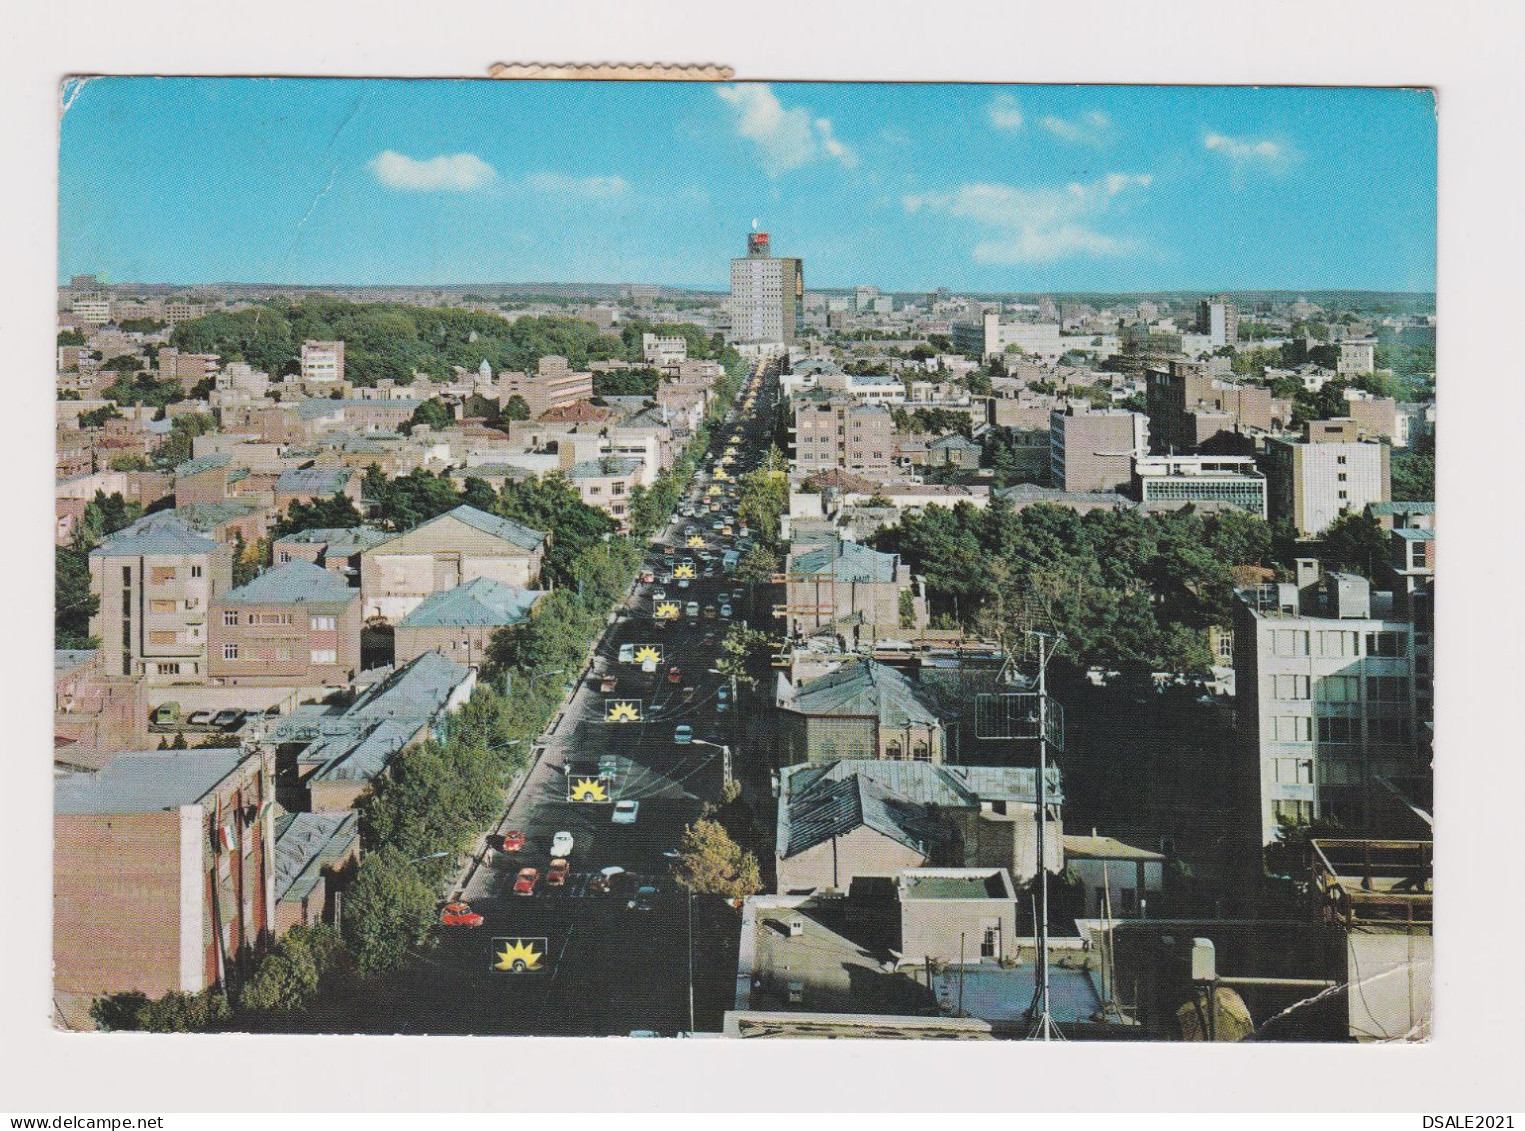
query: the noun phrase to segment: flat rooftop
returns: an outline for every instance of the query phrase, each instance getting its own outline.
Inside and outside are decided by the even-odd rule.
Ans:
[[[965,874],[933,873],[910,871],[901,874],[899,886],[901,900],[973,900],[996,899],[1013,900],[1015,895],[1005,871],[997,869],[989,872],[969,872]]]

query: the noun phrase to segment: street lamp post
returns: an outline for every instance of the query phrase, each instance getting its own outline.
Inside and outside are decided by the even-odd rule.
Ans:
[[[538,672],[531,675],[529,681],[530,694],[533,695],[535,685],[536,681],[544,677],[564,674],[566,669],[557,669],[555,670]]]

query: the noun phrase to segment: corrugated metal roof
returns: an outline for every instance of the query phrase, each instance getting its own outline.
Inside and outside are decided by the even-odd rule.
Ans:
[[[289,469],[281,473],[276,482],[275,489],[277,493],[327,495],[342,492],[353,474],[352,469],[343,467],[335,468],[315,468]]]
[[[244,585],[228,591],[220,596],[214,604],[250,605],[285,604],[346,604],[359,598],[359,590],[351,587],[341,578],[328,570],[309,562],[297,559],[266,571]]]
[[[181,519],[167,511],[145,516],[108,538],[90,552],[90,557],[131,557],[147,555],[200,555],[214,553],[220,544],[196,533]]]
[[[797,689],[787,707],[801,714],[817,716],[876,716],[884,727],[898,728],[909,725],[941,726],[939,718],[919,697],[914,684],[896,669],[869,659],[821,677]]]
[[[163,811],[198,802],[247,757],[240,749],[199,749],[184,751],[121,752],[114,755],[99,771],[67,773],[54,778],[54,813],[62,815],[102,815]]]
[[[231,461],[229,455],[221,453],[215,453],[194,458],[176,466],[175,473],[177,477],[185,477],[194,475],[214,469],[228,466]]]
[[[528,617],[533,606],[547,591],[531,590],[505,584],[494,579],[482,577],[448,590],[433,592],[417,607],[397,623],[399,627],[487,626],[503,627],[521,623]]]
[[[415,531],[447,518],[454,519],[484,533],[491,535],[527,551],[532,551],[543,545],[547,536],[518,522],[500,517],[464,504],[416,526]],[[393,538],[404,536],[400,534]]]
[[[277,818],[274,849],[275,861],[274,889],[277,900],[301,900],[311,893],[321,876],[324,863],[344,857],[358,838],[358,816],[354,813],[322,813],[304,812],[285,814]]]
[[[898,555],[883,553],[855,542],[846,542],[837,537],[828,545],[799,554],[790,561],[789,569],[790,573],[815,575],[834,574],[837,581],[850,582],[895,582],[899,560]]]
[[[935,818],[922,806],[914,804],[866,776],[852,773],[844,778],[821,778],[801,789],[793,790],[780,810],[779,846],[783,857],[791,857],[864,825],[928,857],[941,834]]]

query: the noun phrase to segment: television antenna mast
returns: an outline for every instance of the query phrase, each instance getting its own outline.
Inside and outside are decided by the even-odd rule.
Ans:
[[[1036,740],[1038,745],[1036,866],[1039,888],[1039,907],[1035,925],[1037,956],[1034,997],[1027,1013],[1031,1023],[1029,1039],[1046,1041],[1065,1039],[1052,1018],[1049,978],[1047,831],[1048,781],[1048,750],[1051,743],[1061,752],[1063,748],[1063,706],[1049,701],[1046,678],[1047,666],[1063,637],[1028,628],[1023,634],[1035,641],[1037,654],[1037,690],[983,694],[976,699],[976,733],[980,739]]]

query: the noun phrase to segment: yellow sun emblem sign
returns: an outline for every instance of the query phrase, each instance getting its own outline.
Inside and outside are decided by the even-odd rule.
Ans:
[[[719,496],[722,492],[722,488],[717,485],[712,484],[707,491],[708,495],[713,496]]]
[[[655,613],[656,618],[661,619],[676,619],[679,615],[679,606],[675,603],[661,603],[656,606]]]
[[[695,570],[693,566],[689,565],[680,565],[674,571],[675,578],[682,579],[693,579],[695,576]]]
[[[499,971],[518,973],[529,972],[539,969],[545,952],[546,939],[534,938],[495,938],[494,942],[495,962],[492,969]]]
[[[635,700],[610,701],[606,714],[606,721],[613,723],[621,723],[640,721],[639,702]]]
[[[662,658],[661,649],[653,645],[639,646],[634,653],[634,659],[637,664],[643,664],[647,662],[661,663]],[[676,617],[676,608],[674,604],[674,613]]]
[[[687,546],[694,548],[702,548],[706,545],[703,537],[699,535],[694,535],[687,538]]]
[[[597,803],[609,800],[608,791],[602,782],[596,778],[580,777],[573,780],[569,792],[569,800],[575,802]]]

